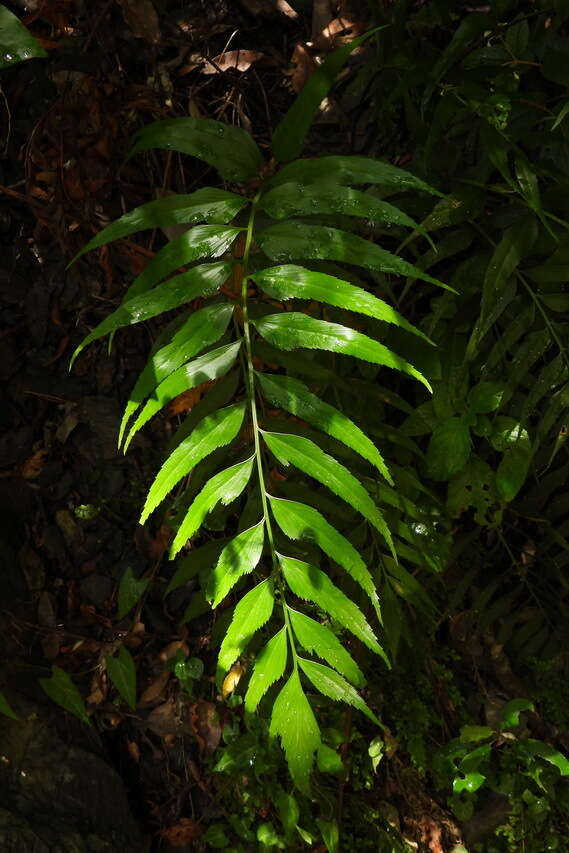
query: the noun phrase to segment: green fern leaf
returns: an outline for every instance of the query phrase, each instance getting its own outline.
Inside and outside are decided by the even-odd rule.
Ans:
[[[161,409],[180,394],[205,382],[214,380],[226,374],[233,365],[240,347],[240,341],[218,348],[197,358],[182,366],[160,383],[142,409],[129,431],[124,444],[124,450],[126,451],[136,432]]]
[[[251,572],[257,565],[261,557],[264,544],[265,522],[262,520],[254,526],[240,533],[225,546],[213,571],[208,584],[207,597],[212,600],[212,607],[216,608],[237,582],[241,576]]]
[[[118,443],[120,448],[128,421],[152,391],[159,384],[179,367],[208,346],[212,345],[225,333],[233,312],[233,306],[226,304],[215,304],[192,313],[189,317],[172,337],[170,343],[153,353],[139,376],[130,396],[120,425]]]
[[[446,290],[455,291],[447,285],[406,261],[371,242],[356,235],[334,228],[291,221],[270,226],[258,235],[258,241],[263,251],[272,260],[278,263],[297,259],[332,260],[352,264],[376,271],[423,280]]]
[[[311,601],[316,604],[330,616],[362,641],[366,646],[384,659],[389,667],[389,662],[385,653],[379,644],[372,629],[359,608],[338,588],[332,583],[326,574],[317,568],[299,560],[279,555],[279,561],[287,583],[293,593],[300,598]]]
[[[257,630],[268,621],[273,611],[274,601],[272,582],[267,578],[252,589],[240,600],[235,609],[231,623],[220,648],[219,657],[219,666],[223,671],[227,671],[241,654]]]
[[[316,662],[299,657],[298,662],[301,668],[317,690],[326,696],[336,701],[342,701],[356,708],[366,715],[371,721],[379,725],[379,721],[353,687],[339,674],[328,667]]]
[[[316,654],[332,666],[357,686],[362,687],[365,683],[364,676],[356,663],[333,632],[327,627],[305,615],[289,607],[288,611],[294,632],[300,644],[309,652]]]
[[[357,550],[313,507],[293,501],[269,496],[272,511],[276,521],[285,535],[294,540],[303,539],[316,542],[321,549],[333,560],[344,568],[369,596],[380,619],[380,611],[378,597],[373,579]]]
[[[420,330],[411,324],[387,303],[364,290],[335,277],[321,272],[308,270],[303,267],[292,264],[287,264],[262,270],[251,277],[262,290],[271,296],[280,300],[297,299],[315,300],[372,317],[381,321],[396,325],[423,338],[430,343],[430,339]]]
[[[191,225],[203,221],[216,224],[224,224],[232,220],[247,203],[246,198],[227,191],[215,188],[204,188],[189,194],[177,194],[146,203],[128,212],[106,227],[83,247],[72,260],[72,264],[84,254],[106,244],[129,236],[140,231],[156,228],[164,228],[186,224]]]
[[[295,181],[301,184],[325,183],[347,185],[355,185],[368,184],[394,188],[401,191],[414,189],[443,197],[441,193],[411,173],[387,163],[358,155],[333,155],[314,158],[300,159],[283,167],[267,182],[267,186],[272,187]]]
[[[223,285],[231,271],[231,264],[227,262],[199,265],[188,272],[180,275],[148,294],[127,300],[90,333],[74,351],[70,366],[85,347],[92,342],[123,327],[141,322],[178,307],[200,296],[212,295]]]
[[[131,157],[139,152],[154,148],[175,151],[197,157],[215,168],[226,181],[246,181],[257,176],[264,165],[260,150],[249,133],[242,129],[213,120],[199,117],[189,117],[163,120],[154,122],[141,129],[136,135],[135,144],[129,155]]]
[[[301,436],[287,434],[262,432],[264,441],[280,463],[286,466],[291,464],[320,482],[360,512],[378,531],[384,538],[393,554],[394,548],[390,532],[381,513],[368,493],[350,471],[318,447],[314,442]]]
[[[306,185],[292,182],[285,184],[281,184],[262,196],[259,206],[274,219],[285,219],[297,216],[318,215],[331,215],[352,216],[374,221],[385,222],[410,228],[419,233],[432,243],[428,233],[408,215],[393,205],[370,194],[335,184],[319,183]]]
[[[403,372],[417,379],[431,391],[432,389],[427,379],[409,363],[386,347],[369,337],[348,327],[316,319],[299,312],[289,312],[280,314],[271,314],[254,321],[257,330],[271,344],[285,350],[290,350],[302,347],[310,349],[322,349],[347,355]]]
[[[284,676],[287,659],[287,635],[286,630],[284,626],[264,647],[258,655],[256,659],[253,671],[245,697],[245,710],[251,713],[255,711],[260,701],[272,684]]]
[[[156,477],[149,491],[140,519],[140,524],[144,524],[148,517],[181,479],[185,476],[204,458],[220,447],[230,443],[238,433],[242,425],[245,412],[245,402],[223,409],[204,418],[189,436],[176,449],[167,459]]]
[[[292,777],[298,788],[306,794],[310,791],[309,779],[314,763],[314,756],[321,743],[320,731],[312,710],[302,688],[298,671],[295,670],[279,693],[274,705],[271,719],[270,732],[272,737],[279,736]]]
[[[204,258],[217,258],[223,255],[230,249],[231,245],[242,229],[231,227],[222,227],[215,224],[195,227],[169,242],[157,252],[155,256],[129,287],[125,295],[123,302],[145,293],[172,273],[185,265]],[[216,291],[211,290],[204,295],[209,295]],[[182,280],[177,275],[173,280]]]
[[[220,502],[226,505],[230,503],[239,496],[249,481],[253,467],[254,455],[250,458],[218,473],[212,477],[195,498],[183,520],[171,547],[170,558],[174,557],[199,528],[210,511]]]
[[[320,400],[316,395],[312,394],[304,383],[291,377],[273,374],[256,374],[264,395],[268,401],[315,426],[349,447],[371,463],[378,469],[389,483],[394,483],[382,456],[373,443],[357,425],[334,407]]]

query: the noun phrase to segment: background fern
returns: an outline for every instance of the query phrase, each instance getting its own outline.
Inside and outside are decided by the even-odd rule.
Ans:
[[[411,363],[378,339],[389,325],[432,346],[430,338],[369,289],[341,278],[344,264],[379,273],[401,275],[450,289],[422,268],[335,224],[356,218],[397,224],[427,234],[411,217],[357,185],[439,195],[425,182],[384,162],[353,156],[291,160],[299,153],[310,118],[337,71],[360,39],[332,55],[313,78],[274,134],[273,151],[277,159],[266,165],[256,144],[245,131],[210,120],[192,118],[155,122],[139,132],[132,154],[159,147],[199,157],[216,168],[224,181],[242,186],[240,192],[211,189],[151,202],[125,215],[94,238],[80,254],[145,228],[183,223],[195,226],[162,248],[129,288],[120,307],[85,338],[73,358],[88,344],[125,327],[189,305],[191,312],[177,316],[157,342],[126,406],[118,442],[126,449],[142,426],[180,394],[207,383],[216,383],[172,440],[172,448],[150,488],[140,519],[142,524],[189,477],[189,489],[175,497],[176,531],[169,555],[175,559],[218,508],[229,507],[240,520],[226,539],[191,552],[178,568],[169,590],[200,570],[208,570],[201,596],[217,608],[230,594],[236,601],[219,650],[218,679],[228,693],[251,639],[260,631],[269,639],[257,653],[245,697],[245,708],[253,713],[263,700],[272,705],[270,733],[280,738],[294,782],[306,792],[315,755],[326,749],[306,690],[352,705],[377,724],[378,720],[358,692],[366,681],[350,650],[352,636],[388,664],[398,640],[382,622],[381,589],[392,607],[395,588],[408,590],[428,610],[430,601],[399,558],[421,563],[424,539],[436,534],[411,498],[400,500],[397,481],[406,479],[402,468],[391,470],[374,441],[343,411],[342,394],[352,390],[336,368],[336,354],[362,360],[375,370],[387,367],[431,388],[429,381]],[[323,364],[294,354],[298,349],[332,354]],[[377,418],[374,438],[384,438]]]

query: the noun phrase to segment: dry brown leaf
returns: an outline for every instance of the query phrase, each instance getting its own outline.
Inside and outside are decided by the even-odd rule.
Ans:
[[[189,722],[191,729],[197,740],[199,745],[200,751],[209,754],[213,753],[219,744],[222,731],[218,713],[214,704],[210,702],[200,700],[198,703],[190,706],[190,715]]]
[[[122,8],[124,19],[134,35],[150,43],[157,43],[161,38],[158,16],[151,0],[117,0]]]
[[[291,83],[295,92],[299,93],[318,66],[316,61],[303,44],[297,43],[293,52],[291,63],[293,67],[291,75]]]
[[[223,53],[215,57],[210,61],[207,59],[201,73],[208,75],[216,74],[231,69],[243,72],[247,71],[253,63],[264,56],[260,51],[243,49],[238,49]]]
[[[182,640],[170,642],[159,654],[160,661],[165,663],[175,657],[178,651],[182,650],[186,656],[189,654],[189,649],[186,643]]]
[[[37,478],[41,474],[47,455],[47,450],[41,448],[33,453],[22,465],[21,472],[23,479],[30,480]]]
[[[138,703],[141,705],[150,704],[158,699],[162,693],[168,682],[171,674],[165,671],[157,676],[143,692]]]
[[[222,695],[225,700],[235,689],[238,685],[245,670],[241,664],[238,663],[233,665],[224,680],[222,686]]]
[[[206,382],[181,394],[180,394],[168,405],[168,412],[172,415],[181,414],[193,408],[200,400],[202,396],[211,384],[211,382]]]
[[[266,15],[271,16],[275,14],[281,14],[293,20],[298,18],[298,14],[290,5],[286,0],[240,0],[241,5],[252,15]]]
[[[331,20],[313,39],[315,45],[322,49],[331,50],[349,43],[357,37],[365,32],[365,26],[359,21],[342,16]]]
[[[129,754],[131,758],[134,762],[139,763],[141,754],[140,749],[138,745],[135,741],[127,741],[127,749]]]
[[[173,699],[170,699],[153,709],[149,715],[146,722],[149,728],[156,734],[164,738],[175,735],[180,731],[180,721],[176,714]]]
[[[191,844],[199,838],[203,833],[203,827],[195,820],[188,818],[180,818],[177,824],[165,828],[161,830],[160,834],[172,847],[182,847]]]

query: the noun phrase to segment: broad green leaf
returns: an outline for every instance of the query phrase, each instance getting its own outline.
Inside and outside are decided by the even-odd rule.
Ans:
[[[423,280],[447,290],[454,290],[406,261],[371,242],[354,234],[338,229],[320,225],[309,225],[303,222],[292,222],[271,225],[259,234],[257,239],[261,248],[270,259],[278,263],[287,263],[296,259],[331,260],[344,262],[376,271]]]
[[[551,764],[557,768],[562,776],[569,776],[569,760],[557,750],[549,744],[533,739],[526,739],[528,740],[519,741],[516,745],[517,752],[529,757],[533,757],[537,756]]]
[[[275,158],[281,162],[287,162],[296,158],[301,154],[306,136],[321,103],[327,95],[340,71],[354,50],[378,30],[376,29],[362,35],[332,52],[309,78],[285,115],[275,129],[272,140],[272,150]]]
[[[207,596],[212,602],[212,607],[216,608],[237,582],[241,576],[250,572],[256,567],[261,557],[264,545],[265,523],[264,519],[254,526],[240,533],[225,546],[211,575],[208,585]]]
[[[0,713],[10,718],[16,720],[20,720],[19,716],[14,712],[6,698],[2,692],[0,692]]]
[[[275,794],[274,799],[279,816],[286,835],[289,836],[293,834],[300,817],[300,810],[296,798],[291,794],[287,792],[282,788],[279,788]]]
[[[247,203],[247,198],[220,189],[207,187],[186,195],[178,194],[165,197],[142,205],[128,212],[102,230],[75,256],[72,263],[84,254],[94,249],[143,230],[169,227],[182,224],[192,225],[203,221],[214,224],[224,224],[232,220]]]
[[[385,539],[390,549],[394,552],[393,544],[390,532],[381,513],[367,491],[350,471],[321,449],[309,439],[296,435],[263,432],[263,437],[270,450],[283,466],[292,465],[320,482],[358,511],[372,524]]]
[[[302,688],[298,671],[295,670],[279,693],[273,708],[270,727],[271,737],[279,736],[292,777],[298,788],[306,794],[310,793],[309,776],[314,764],[314,756],[321,742],[319,728],[312,710]]]
[[[254,460],[253,456],[248,459],[222,471],[212,477],[193,500],[172,544],[169,556],[171,560],[197,531],[210,511],[219,503],[227,505],[239,496],[249,481],[251,474]]]
[[[506,502],[510,502],[516,496],[526,480],[530,465],[532,456],[530,451],[522,446],[517,447],[513,446],[506,450],[496,472],[496,489],[501,499]]]
[[[229,276],[232,266],[230,262],[219,262],[217,263],[200,265],[185,273],[179,275],[147,294],[130,299],[123,304],[96,327],[82,342],[76,349],[71,360],[71,366],[82,350],[91,342],[123,327],[144,321],[178,307],[198,297],[212,295],[222,286]]]
[[[264,394],[268,401],[315,426],[349,447],[371,463],[378,469],[389,483],[393,483],[390,473],[381,455],[373,443],[360,428],[336,408],[322,401],[307,388],[301,381],[285,375],[258,373],[257,377]]]
[[[487,726],[471,725],[466,725],[461,728],[459,738],[461,742],[466,743],[476,742],[478,741],[485,740],[493,735],[494,733],[493,729]]]
[[[254,320],[255,325],[260,334],[271,344],[285,350],[290,350],[302,347],[310,349],[322,349],[351,356],[406,373],[424,384],[428,390],[432,390],[428,380],[410,364],[383,345],[364,334],[345,326],[316,319],[299,312],[287,312],[279,314],[273,314]]]
[[[186,557],[179,561],[178,566],[166,590],[165,595],[182,586],[203,571],[210,570],[216,563],[223,548],[228,540],[224,538],[219,540],[213,540],[198,548],[192,550]]]
[[[299,657],[298,662],[301,668],[316,689],[324,695],[336,701],[343,701],[359,710],[375,723],[380,724],[377,718],[356,691],[339,673],[322,664]]]
[[[317,509],[298,502],[269,496],[272,511],[276,521],[285,535],[294,540],[303,539],[316,542],[321,549],[333,560],[344,568],[369,596],[379,617],[380,609],[374,581],[359,553],[350,542],[331,525]]]
[[[431,479],[442,481],[448,480],[456,473],[462,469],[470,457],[471,447],[470,431],[467,425],[459,417],[452,417],[440,423],[435,429],[432,435],[428,446],[426,459]]]
[[[341,757],[338,752],[325,744],[321,744],[317,753],[317,768],[320,772],[336,774],[341,774],[344,770],[344,766]]]
[[[300,644],[310,653],[314,653],[324,660],[357,686],[361,687],[366,683],[363,674],[352,657],[346,650],[333,632],[327,627],[305,615],[289,607],[288,611],[294,632]]]
[[[226,374],[235,362],[240,346],[240,341],[220,347],[194,359],[176,370],[160,383],[143,407],[130,429],[124,444],[124,450],[126,451],[136,432],[161,409],[181,393],[202,384],[216,379]]]
[[[494,411],[499,408],[505,389],[505,383],[484,381],[479,383],[470,389],[467,400],[469,409],[476,414],[486,414]]]
[[[411,173],[385,162],[357,155],[332,155],[315,158],[298,160],[283,167],[267,182],[267,186],[272,187],[290,182],[309,184],[324,182],[345,185],[370,184],[393,188],[401,191],[414,189],[441,196],[442,194]]]
[[[500,721],[500,728],[505,729],[516,728],[520,722],[520,713],[527,711],[534,711],[535,707],[533,702],[526,699],[518,698],[510,701],[505,705],[501,712]]]
[[[326,846],[328,853],[339,853],[340,847],[339,828],[336,820],[327,820],[323,818],[317,818],[316,821],[317,825],[320,830],[324,843]]]
[[[287,583],[293,593],[300,598],[313,602],[335,620],[361,640],[366,646],[384,659],[388,663],[385,653],[377,641],[373,631],[359,608],[338,588],[332,583],[326,574],[317,568],[297,559],[280,556],[280,563]]]
[[[335,184],[307,184],[290,182],[286,184],[281,184],[262,196],[258,205],[274,219],[286,219],[298,216],[331,214],[331,215],[354,216],[374,221],[385,222],[410,228],[430,239],[426,231],[408,215],[393,205],[370,194],[344,186]]]
[[[204,225],[195,227],[169,242],[159,250],[155,256],[134,280],[126,292],[123,303],[146,292],[173,272],[186,265],[205,258],[218,258],[226,253],[241,230],[235,227],[214,225]],[[204,295],[212,295],[217,288],[208,291]],[[173,280],[183,280],[177,275]]]
[[[137,683],[135,663],[128,649],[123,645],[121,645],[117,655],[113,657],[109,655],[106,659],[106,668],[110,678],[121,696],[133,711],[136,709],[136,683]]]
[[[242,182],[257,176],[263,167],[263,159],[258,147],[249,133],[242,129],[210,119],[189,117],[161,120],[147,125],[136,134],[134,147],[128,156],[153,148],[158,148],[183,153],[197,157],[215,168],[224,179],[231,182]]]
[[[255,711],[261,699],[272,684],[283,676],[287,660],[287,637],[286,630],[284,626],[277,634],[273,636],[257,656],[245,699],[245,710],[251,713]]]
[[[191,313],[189,317],[171,338],[170,342],[153,353],[138,378],[129,398],[120,426],[118,444],[120,448],[127,424],[134,413],[155,387],[159,384],[178,368],[202,350],[216,342],[225,333],[233,312],[233,305],[220,303],[213,305]]]
[[[369,316],[384,322],[396,325],[431,342],[425,334],[411,324],[387,303],[364,290],[328,274],[309,270],[293,264],[288,264],[265,269],[253,275],[252,278],[263,291],[280,300],[295,299],[315,300]]]
[[[268,621],[273,611],[274,601],[272,583],[268,577],[252,589],[240,600],[235,609],[231,623],[220,648],[219,657],[219,665],[223,671],[227,671],[242,653],[257,630]]]
[[[47,57],[47,53],[37,40],[33,37],[25,25],[11,12],[4,6],[0,4],[0,69],[6,68],[17,63],[30,59]]]
[[[492,433],[489,439],[492,446],[496,451],[503,452],[514,447],[521,447],[529,452],[531,449],[531,444],[528,432],[519,421],[514,418],[506,416],[498,416],[494,419]]]
[[[39,683],[46,694],[56,703],[71,713],[83,722],[89,725],[92,723],[88,715],[81,695],[68,674],[63,670],[57,666],[53,665],[51,677],[47,678],[40,678]]]
[[[188,474],[200,461],[220,447],[229,444],[237,435],[242,425],[245,412],[244,402],[220,410],[204,418],[193,431],[173,452],[166,460],[155,479],[149,491],[140,519],[140,524],[144,524],[148,517],[180,480]]]
[[[129,566],[124,572],[119,583],[117,609],[117,617],[120,621],[129,612],[140,599],[144,593],[149,583],[149,578],[136,578],[133,573],[132,568]]]

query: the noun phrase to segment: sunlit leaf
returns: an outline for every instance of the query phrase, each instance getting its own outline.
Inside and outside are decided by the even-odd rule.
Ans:
[[[356,685],[360,687],[364,685],[365,681],[363,674],[352,657],[332,631],[324,625],[293,609],[288,607],[289,615],[294,632],[300,644],[309,652],[317,655],[324,660]]]
[[[232,620],[221,646],[219,654],[219,667],[226,672],[242,653],[257,630],[267,622],[273,612],[274,600],[272,582],[267,578],[248,592],[238,603],[235,609]]]
[[[309,777],[314,764],[314,756],[320,744],[320,731],[312,710],[302,688],[297,670],[295,670],[279,693],[274,705],[271,719],[270,732],[272,737],[279,736],[291,774],[295,783],[300,790],[307,794],[310,790]]]
[[[387,661],[385,653],[377,641],[373,631],[359,608],[337,587],[330,580],[326,574],[319,569],[302,561],[281,555],[279,559],[287,583],[293,593],[300,598],[313,602],[344,627],[356,636],[370,649]]]
[[[124,444],[124,450],[126,451],[134,436],[148,420],[180,394],[201,384],[218,378],[226,374],[234,364],[240,347],[240,341],[220,347],[194,359],[176,370],[160,383],[149,398],[130,428]]]
[[[280,300],[297,299],[315,300],[369,316],[384,322],[396,325],[429,341],[428,337],[421,331],[415,327],[387,303],[361,288],[330,275],[310,270],[290,263],[262,270],[251,277],[259,287],[271,296]]]
[[[317,427],[346,445],[366,459],[378,469],[390,484],[394,482],[381,455],[373,443],[357,425],[336,408],[320,400],[316,395],[311,393],[305,384],[287,375],[266,374],[256,374],[264,395],[272,404],[283,409]]]
[[[360,512],[381,534],[394,553],[394,549],[390,532],[381,513],[367,491],[350,471],[321,449],[312,441],[301,436],[287,434],[263,432],[263,439],[281,464],[286,465],[292,464],[321,483]]]
[[[250,478],[253,466],[254,456],[248,459],[222,471],[211,478],[194,499],[183,520],[172,544],[169,557],[173,558],[186,543],[197,531],[210,511],[220,502],[226,505],[230,503],[240,495]]]
[[[324,695],[336,701],[343,701],[359,710],[375,723],[379,724],[377,718],[362,699],[354,688],[337,672],[322,664],[299,657],[298,662],[302,670],[316,689]]]
[[[140,519],[142,525],[148,517],[180,480],[184,477],[204,458],[220,447],[231,442],[240,430],[245,415],[245,403],[241,403],[220,410],[204,418],[193,431],[172,453],[165,461],[150,489]]]
[[[71,365],[83,349],[92,342],[123,327],[136,324],[178,307],[200,296],[213,295],[223,284],[231,271],[231,264],[226,261],[217,263],[200,265],[153,290],[149,293],[126,301],[91,332],[76,349],[71,360]]]
[[[303,539],[316,542],[321,549],[333,560],[344,568],[369,596],[379,617],[379,604],[374,581],[359,553],[349,541],[341,534],[313,507],[294,501],[270,497],[271,508],[276,521],[285,535],[294,540]]]
[[[419,268],[373,243],[357,235],[331,227],[315,225],[292,221],[269,226],[258,235],[258,241],[265,254],[273,261],[286,264],[297,259],[332,260],[347,263],[377,271],[415,279],[420,279],[447,290],[453,290],[442,282],[424,272]]]
[[[134,413],[155,387],[159,384],[178,368],[202,350],[216,342],[225,333],[233,312],[233,306],[229,304],[216,304],[193,312],[172,337],[169,343],[152,354],[140,375],[130,395],[120,426],[118,442],[120,448],[127,424]]]
[[[280,679],[284,675],[287,659],[287,637],[286,630],[284,626],[265,646],[257,656],[245,699],[245,709],[249,712],[254,712],[263,696],[273,683]]]
[[[128,212],[103,229],[78,252],[73,261],[89,251],[140,231],[155,228],[166,228],[176,225],[185,224],[192,225],[203,221],[214,224],[224,224],[232,220],[247,203],[246,198],[221,189],[206,187],[187,195],[177,194],[146,203]]]
[[[345,326],[316,319],[299,312],[287,312],[280,314],[272,314],[255,320],[255,325],[260,334],[271,344],[285,350],[290,350],[302,347],[310,349],[321,349],[344,354],[406,373],[421,382],[431,391],[431,386],[427,379],[409,363],[386,347],[364,334]]]
[[[212,607],[217,607],[241,577],[255,569],[262,555],[265,531],[265,522],[262,520],[254,526],[240,533],[225,546],[213,571],[208,583],[208,596],[212,601]]]

